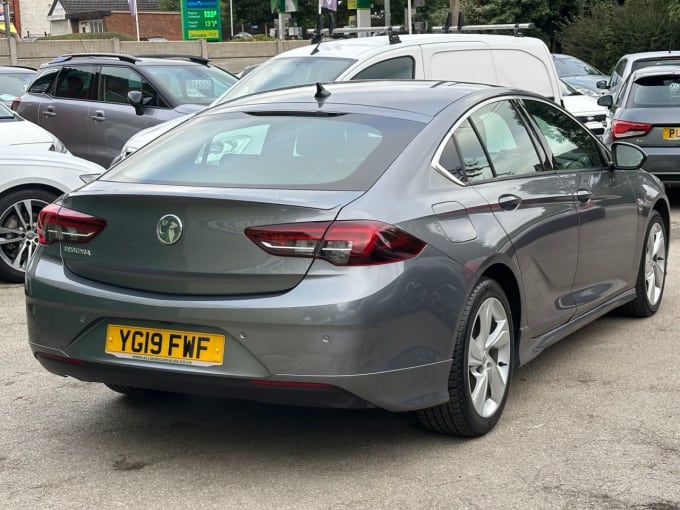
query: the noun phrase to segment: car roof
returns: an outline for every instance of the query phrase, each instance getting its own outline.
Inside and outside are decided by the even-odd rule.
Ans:
[[[390,44],[388,35],[382,36],[365,37],[346,39],[337,39],[324,41],[317,45],[304,46],[292,49],[277,55],[271,58],[299,56],[329,57],[359,59],[384,52],[388,48],[397,46],[402,47],[414,46],[424,44],[447,43],[478,42],[494,43],[494,45],[511,47],[524,46],[533,46],[544,43],[538,39],[530,37],[518,37],[511,35],[501,35],[470,33],[452,33],[450,34],[423,34],[399,35],[400,43]]]
[[[211,111],[226,111],[230,109],[244,110],[244,106],[262,108],[272,104],[294,104],[299,108],[305,109],[310,105],[362,106],[376,108],[397,110],[432,117],[449,105],[456,101],[472,94],[487,91],[492,95],[499,92],[524,93],[528,96],[544,98],[529,92],[518,91],[510,88],[483,84],[427,80],[353,80],[351,81],[297,86],[245,96],[211,108]],[[317,98],[318,86],[330,94]]]
[[[671,51],[667,50],[662,51],[656,51],[633,53],[624,55],[621,59],[625,58],[631,61],[643,60],[648,59],[653,59],[666,56],[671,57],[676,57],[680,56],[680,50]]]
[[[31,67],[25,66],[12,66],[4,65],[0,67],[0,73],[29,73],[34,72],[37,70]]]

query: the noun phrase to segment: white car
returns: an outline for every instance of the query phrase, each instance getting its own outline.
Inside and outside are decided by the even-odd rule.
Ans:
[[[22,282],[27,264],[38,245],[37,230],[38,211],[64,193],[77,188],[99,176],[104,170],[101,166],[69,154],[57,153],[29,147],[0,146],[0,280],[7,282]]]
[[[4,104],[0,102],[0,146],[7,145],[18,146],[27,146],[62,153],[67,153],[69,152],[65,146],[55,135],[43,128],[25,119]]]
[[[565,109],[574,116],[595,134],[600,135],[604,134],[605,122],[608,108],[601,106],[597,102],[597,98],[589,94],[584,94],[578,91],[574,87],[561,80],[562,92],[562,100]]]

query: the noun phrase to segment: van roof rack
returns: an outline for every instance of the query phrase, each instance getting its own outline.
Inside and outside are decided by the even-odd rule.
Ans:
[[[510,24],[463,25],[459,27],[451,26],[448,33],[465,32],[474,32],[493,31],[512,30],[515,36],[522,35],[520,31],[535,28],[534,23],[520,23]],[[336,28],[332,31],[332,35],[356,34],[363,33],[373,35],[387,35],[391,32],[394,34],[402,34],[406,33],[404,25],[394,25],[392,26],[350,27],[340,28]],[[432,26],[432,33],[442,33],[446,31],[447,26]],[[325,28],[320,31],[322,36],[329,36],[329,30]],[[311,35],[319,33],[315,29],[308,29],[306,34]],[[312,44],[316,44],[320,41],[315,40]]]
[[[463,25],[457,28],[459,32],[476,32],[502,30],[512,30],[515,36],[521,35],[520,30],[535,29],[535,23],[529,23],[488,24],[484,25]],[[445,26],[432,26],[432,32],[444,32],[447,27]]]

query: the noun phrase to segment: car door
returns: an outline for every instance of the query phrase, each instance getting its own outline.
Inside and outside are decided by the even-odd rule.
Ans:
[[[135,109],[127,100],[127,93],[132,90],[141,90],[144,82],[140,74],[126,66],[116,65],[102,65],[98,74],[97,100],[93,105],[90,113],[89,136],[90,141],[88,159],[107,167],[120,152],[126,141],[133,135],[139,131],[156,124],[162,120],[157,118],[158,109],[149,104],[142,115],[137,115]],[[154,96],[146,90],[146,96]],[[145,83],[147,89],[151,86]]]
[[[93,65],[65,65],[59,72],[52,95],[46,94],[40,103],[38,112],[39,124],[56,135],[74,155],[88,159],[90,141],[88,127],[90,122],[89,113],[94,85],[96,83]]]
[[[572,291],[579,316],[589,311],[629,288],[630,274],[636,274],[636,247],[637,203],[633,188],[626,172],[609,169],[609,158],[604,149],[585,127],[550,104],[542,101],[525,99],[522,104],[543,136],[553,156],[553,164],[563,178],[568,182],[569,188],[575,196],[579,222],[578,262]]]
[[[569,321],[575,311],[571,291],[577,264],[578,248],[578,224],[573,195],[566,182],[556,171],[546,171],[545,154],[530,133],[519,111],[510,99],[494,101],[477,108],[453,131],[453,141],[462,162],[461,179],[481,196],[488,206],[478,208],[478,212],[468,208],[468,215],[481,214],[486,209],[490,209],[512,244],[521,276],[526,319],[532,337],[536,337]],[[443,156],[440,160],[442,165],[447,165]]]

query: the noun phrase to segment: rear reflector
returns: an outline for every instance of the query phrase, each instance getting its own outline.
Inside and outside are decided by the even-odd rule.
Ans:
[[[60,362],[78,365],[82,365],[83,361],[79,359],[62,356],[52,354],[43,352],[37,352],[35,357],[40,357]]]
[[[40,211],[37,229],[38,237],[40,244],[49,245],[61,241],[71,243],[87,243],[106,227],[106,221],[102,219],[68,209],[57,204],[49,204]]]
[[[614,139],[624,138],[638,136],[644,136],[652,127],[652,125],[647,123],[640,123],[617,120],[613,120],[612,125],[612,135]]]
[[[281,256],[320,258],[338,266],[375,265],[403,261],[417,256],[425,247],[424,242],[394,226],[381,222],[369,220],[356,221],[316,222],[274,225],[246,228],[245,235],[269,254]]]

